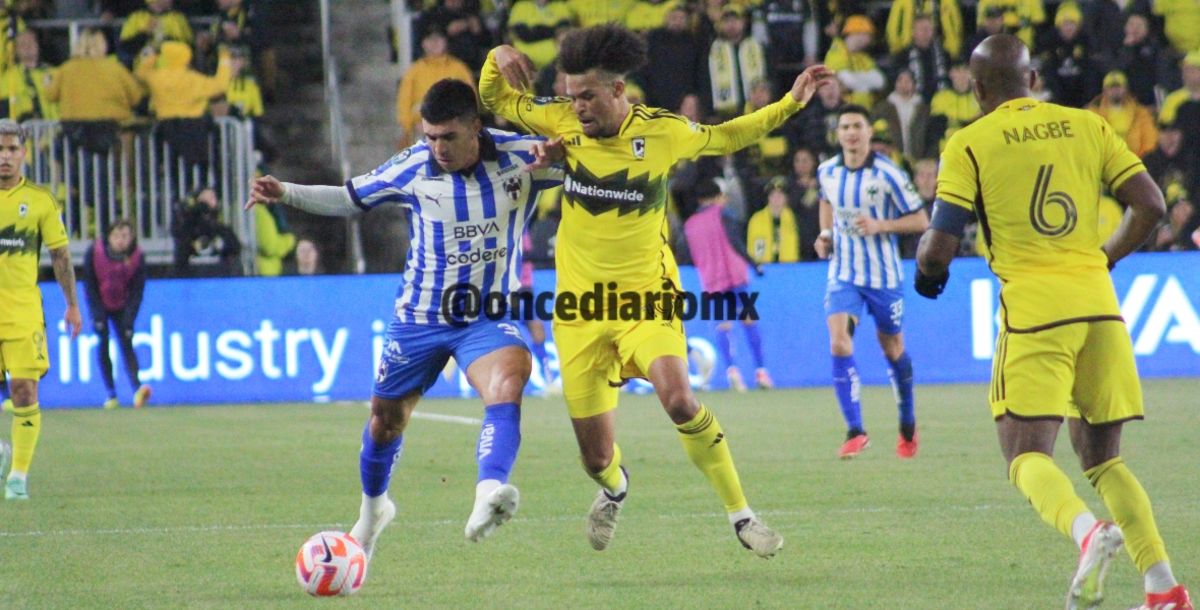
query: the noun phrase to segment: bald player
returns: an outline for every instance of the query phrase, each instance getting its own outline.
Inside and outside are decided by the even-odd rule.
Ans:
[[[1102,598],[1101,585],[1111,560],[1124,544],[1144,578],[1147,610],[1192,609],[1186,588],[1176,582],[1145,491],[1119,455],[1122,424],[1143,417],[1142,395],[1129,335],[1121,317],[1109,269],[1145,241],[1165,211],[1162,194],[1139,160],[1098,114],[1038,101],[1029,94],[1034,78],[1027,47],[1016,37],[1004,34],[988,37],[974,50],[970,62],[974,93],[985,115],[952,136],[942,156],[931,226],[922,238],[918,254],[917,292],[936,299],[949,279],[949,266],[967,223],[977,219],[989,252],[989,265],[1001,282],[1001,328],[996,346],[989,400],[1010,479],[1044,520],[1075,541],[1081,552],[1067,597],[1066,608],[1097,608]],[[1055,441],[1064,417],[1083,470],[1116,521],[1098,521],[1052,458]],[[1098,234],[1098,200],[1106,188],[1128,209],[1120,226],[1106,242]]]

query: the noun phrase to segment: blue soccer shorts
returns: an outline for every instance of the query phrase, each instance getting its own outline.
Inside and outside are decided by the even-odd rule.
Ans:
[[[463,326],[409,324],[393,318],[388,328],[383,352],[378,365],[373,393],[382,398],[397,399],[417,391],[423,394],[435,383],[452,355],[461,370],[466,371],[476,359],[497,350],[511,346],[529,350],[517,326],[511,322],[482,320]]]
[[[875,321],[878,331],[886,335],[896,335],[902,331],[903,306],[903,294],[901,289],[879,289],[859,286],[838,280],[829,280],[825,300],[825,311],[827,316],[839,313],[846,313],[856,318],[860,317],[864,304]]]

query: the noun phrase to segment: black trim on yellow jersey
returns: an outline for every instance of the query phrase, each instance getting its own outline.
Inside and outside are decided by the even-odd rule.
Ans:
[[[1131,170],[1143,165],[1143,164],[1139,159],[1139,161],[1131,165],[1117,173],[1107,186],[1110,192],[1115,192],[1114,186],[1125,174]]]
[[[976,214],[978,218],[980,227],[984,235],[985,243],[988,247],[990,262],[994,257],[992,254],[992,241],[991,230],[984,204],[980,174],[980,167],[971,148],[968,145],[965,150],[975,170],[975,179],[977,192],[975,202]]]
[[[1054,421],[1061,422],[1064,420],[1063,416],[1054,415],[1038,416],[1024,416],[1016,414],[1006,409],[1003,414],[994,417],[994,421],[998,421],[1005,416],[1011,417],[1013,419],[1024,422],[1041,421]]]
[[[1097,315],[1063,319],[1027,328],[1014,328],[1008,325],[1007,319],[1005,319],[1005,331],[1016,334],[1029,334],[1047,330],[1061,326],[1077,323],[1108,321],[1113,321],[1124,322],[1123,317],[1119,315]]]

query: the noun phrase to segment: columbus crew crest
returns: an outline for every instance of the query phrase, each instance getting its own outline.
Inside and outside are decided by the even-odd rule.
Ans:
[[[28,210],[28,203],[23,202],[18,205],[18,213],[21,218],[27,216]]]
[[[644,159],[646,146],[644,137],[637,137],[632,139],[631,143],[632,147],[632,152],[635,158],[640,159]]]

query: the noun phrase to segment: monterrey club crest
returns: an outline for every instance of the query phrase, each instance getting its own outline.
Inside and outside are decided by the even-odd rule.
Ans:
[[[521,181],[520,177],[514,176],[506,180],[503,185],[505,191],[511,200],[515,202],[519,197],[521,189]]]

